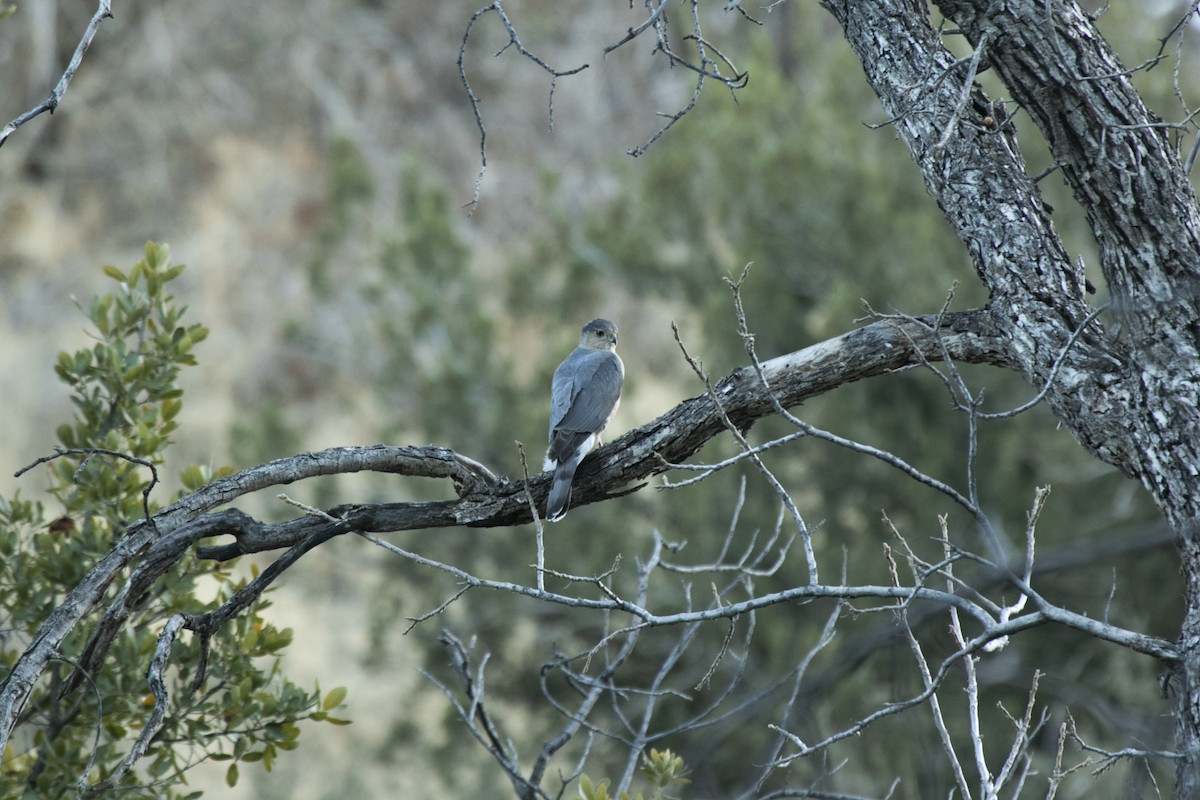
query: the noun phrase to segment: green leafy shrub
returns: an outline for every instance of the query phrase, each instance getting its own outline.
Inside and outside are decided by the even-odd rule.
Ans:
[[[195,364],[194,349],[209,333],[201,324],[184,324],[185,310],[166,289],[185,269],[170,263],[167,246],[148,242],[143,257],[127,272],[108,265],[103,270],[118,286],[81,309],[92,325],[95,345],[73,353],[59,353],[56,374],[70,388],[75,417],[56,431],[62,447],[48,459],[49,494],[62,510],[52,515],[42,503],[15,495],[0,502],[0,663],[13,664],[51,610],[58,607],[92,565],[105,556],[129,525],[160,508],[153,495],[184,401],[177,380],[182,368]],[[68,636],[59,657],[33,691],[0,763],[0,797],[71,797],[114,772],[155,705],[145,680],[147,665],[163,622],[178,611],[199,614],[215,608],[248,581],[230,563],[201,562],[190,555],[151,587],[111,646],[103,670],[86,676],[78,689],[65,691],[99,610]],[[261,613],[270,602],[257,602],[217,632],[210,641],[204,680],[192,686],[202,650],[198,638],[179,637],[172,650],[167,685],[171,704],[164,723],[140,764],[120,784],[162,798],[197,797],[187,786],[186,770],[206,760],[228,760],[227,784],[237,783],[240,764],[257,762],[270,771],[279,753],[296,748],[302,719],[343,724],[330,714],[343,703],[345,689],[304,691],[281,673],[279,656],[292,641],[292,630],[275,628]],[[188,466],[180,478],[185,487],[194,488],[227,471]]]

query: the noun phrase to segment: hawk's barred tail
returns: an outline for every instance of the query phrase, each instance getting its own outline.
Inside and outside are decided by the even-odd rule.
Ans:
[[[547,521],[557,521],[564,517],[567,511],[570,501],[573,478],[580,459],[570,459],[556,467],[547,501],[546,516]]]

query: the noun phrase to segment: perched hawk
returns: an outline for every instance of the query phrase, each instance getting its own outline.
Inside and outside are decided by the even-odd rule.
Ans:
[[[616,353],[617,329],[614,323],[605,319],[595,319],[583,326],[578,347],[558,366],[553,375],[549,427],[549,446],[543,468],[554,472],[546,509],[546,520],[557,521],[564,516],[569,506],[573,476],[581,460],[599,442],[599,436],[618,406],[624,374],[623,363]]]

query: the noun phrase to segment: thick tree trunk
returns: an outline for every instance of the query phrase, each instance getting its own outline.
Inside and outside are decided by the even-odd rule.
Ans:
[[[1200,797],[1200,383],[1200,207],[1167,132],[1136,93],[1123,66],[1085,14],[1071,2],[943,0],[937,5],[976,49],[977,59],[958,60],[944,47],[924,3],[917,0],[824,0],[862,61],[869,81],[908,147],[930,191],[971,254],[977,275],[989,290],[995,323],[1011,340],[1016,367],[1035,385],[1043,385],[1073,331],[1089,313],[1081,292],[1082,281],[1055,232],[1035,183],[1027,176],[1009,119],[969,82],[975,64],[988,63],[1045,136],[1062,173],[1091,221],[1110,295],[1109,327],[1091,323],[1070,349],[1045,398],[1055,414],[1087,449],[1145,485],[1177,533],[1187,591],[1176,697],[1178,764],[1176,797]]]

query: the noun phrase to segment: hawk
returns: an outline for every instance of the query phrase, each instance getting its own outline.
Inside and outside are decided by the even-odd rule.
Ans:
[[[623,363],[616,353],[617,326],[607,319],[595,319],[583,326],[578,346],[555,370],[552,381],[549,427],[549,445],[544,464],[544,470],[555,470],[547,502],[546,519],[555,522],[564,516],[569,506],[573,476],[582,459],[599,442],[599,436],[618,406],[624,374]]]

